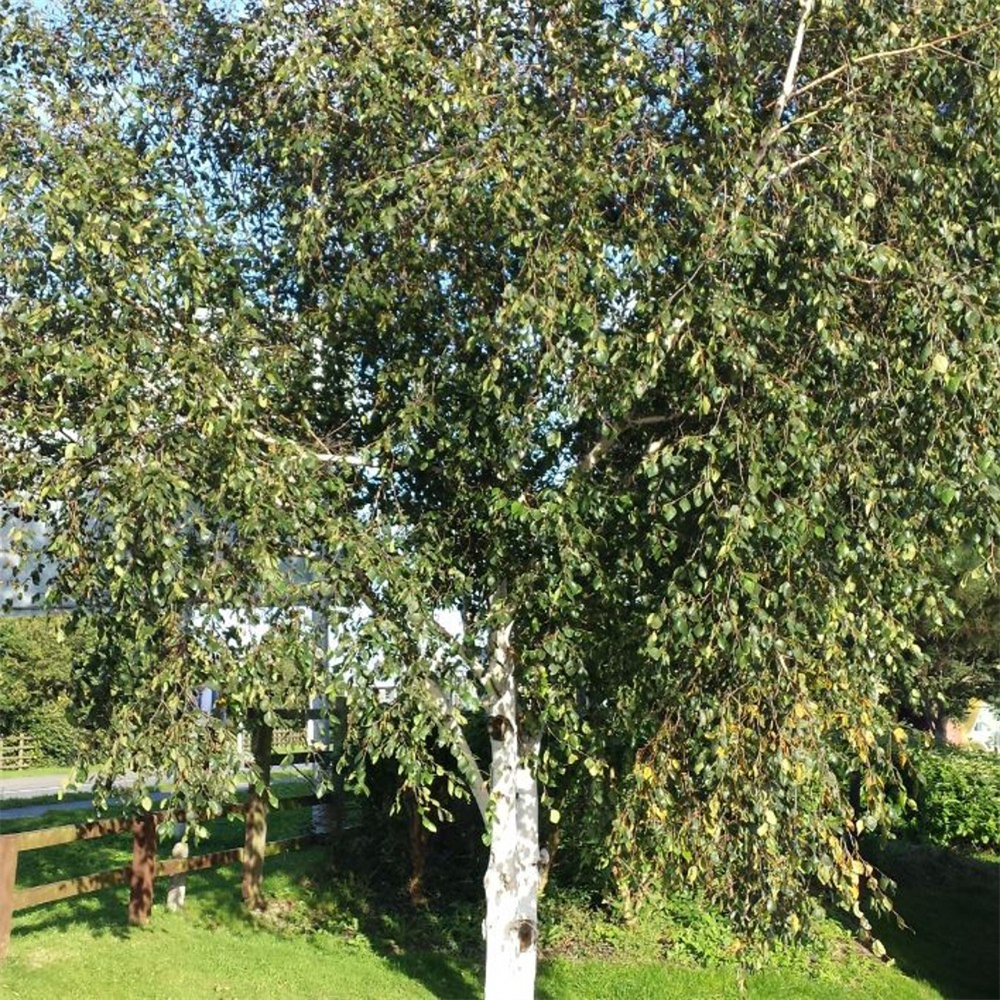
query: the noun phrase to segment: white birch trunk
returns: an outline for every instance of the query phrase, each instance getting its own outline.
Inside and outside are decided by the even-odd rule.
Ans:
[[[486,942],[485,1000],[533,1000],[537,958],[537,906],[539,882],[538,792],[536,779],[528,764],[533,764],[539,752],[539,739],[519,733],[514,666],[510,654],[510,625],[496,632],[490,675],[493,698],[489,719],[492,755],[491,780],[491,848],[488,868],[484,880],[486,900],[484,931]]]

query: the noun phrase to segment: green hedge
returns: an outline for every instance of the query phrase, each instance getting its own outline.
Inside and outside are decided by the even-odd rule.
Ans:
[[[66,617],[54,614],[46,617],[0,619],[0,735],[9,736],[22,733],[35,737],[44,763],[66,764],[73,763],[82,737],[73,710],[73,666],[85,657],[91,639],[87,630],[68,631]]]
[[[989,850],[1000,850],[1000,754],[975,749],[934,747],[920,751],[913,760],[917,780],[914,790],[917,808],[903,823],[904,831],[915,838],[939,845]]]

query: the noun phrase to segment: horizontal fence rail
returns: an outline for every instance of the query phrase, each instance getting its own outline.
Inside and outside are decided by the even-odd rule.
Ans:
[[[263,858],[303,848],[319,841],[320,835],[309,834],[266,843],[252,823],[259,824],[262,808],[266,814],[266,801],[252,793],[247,803],[229,804],[225,812],[246,814],[246,846],[186,857],[157,860],[158,826],[165,821],[186,822],[184,811],[164,811],[144,813],[132,818],[111,818],[18,833],[0,834],[0,960],[8,952],[14,912],[124,884],[130,885],[129,923],[145,924],[151,915],[154,879],[240,862],[244,867],[243,894],[259,893]],[[22,852],[125,833],[133,833],[133,859],[131,864],[119,868],[76,876],[40,885],[16,888],[17,855]],[[325,800],[312,795],[278,800],[281,808],[294,808],[318,805]]]

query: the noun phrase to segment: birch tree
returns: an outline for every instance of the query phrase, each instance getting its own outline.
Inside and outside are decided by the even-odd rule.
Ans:
[[[624,895],[661,881],[698,885],[747,932],[795,936],[807,926],[815,884],[862,920],[861,891],[882,891],[857,842],[891,815],[894,763],[905,750],[884,703],[891,682],[919,672],[921,624],[953,615],[935,571],[944,550],[961,543],[994,576],[1000,501],[997,455],[997,22],[989,4],[898,4],[863,10],[809,1],[799,4],[390,5],[378,3],[265,5],[228,18],[199,6],[73,6],[65,23],[11,22],[4,105],[3,368],[6,487],[23,505],[53,500],[64,585],[130,652],[107,669],[123,691],[106,760],[151,769],[213,754],[178,704],[194,677],[218,676],[238,714],[272,708],[276,687],[349,700],[345,767],[361,785],[365,758],[393,755],[432,823],[431,781],[446,769],[432,744],[451,750],[451,788],[478,801],[492,850],[486,880],[487,997],[531,997],[536,960],[540,822],[559,823],[558,803],[541,801],[558,784],[584,804],[597,781],[609,790],[613,816],[597,856]],[[274,643],[256,653],[186,626],[187,616],[267,606],[276,627]],[[293,616],[304,601],[341,629],[340,673],[317,675]],[[465,734],[475,708],[489,719],[492,761],[476,761]],[[374,681],[393,684],[385,705]]]

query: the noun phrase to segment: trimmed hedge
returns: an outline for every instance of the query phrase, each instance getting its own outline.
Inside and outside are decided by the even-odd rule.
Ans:
[[[913,761],[917,777],[915,795],[917,810],[908,817],[903,826],[906,833],[918,839],[942,846],[971,848],[982,850],[1000,850],[1000,754],[968,748],[933,747],[920,751]]]

